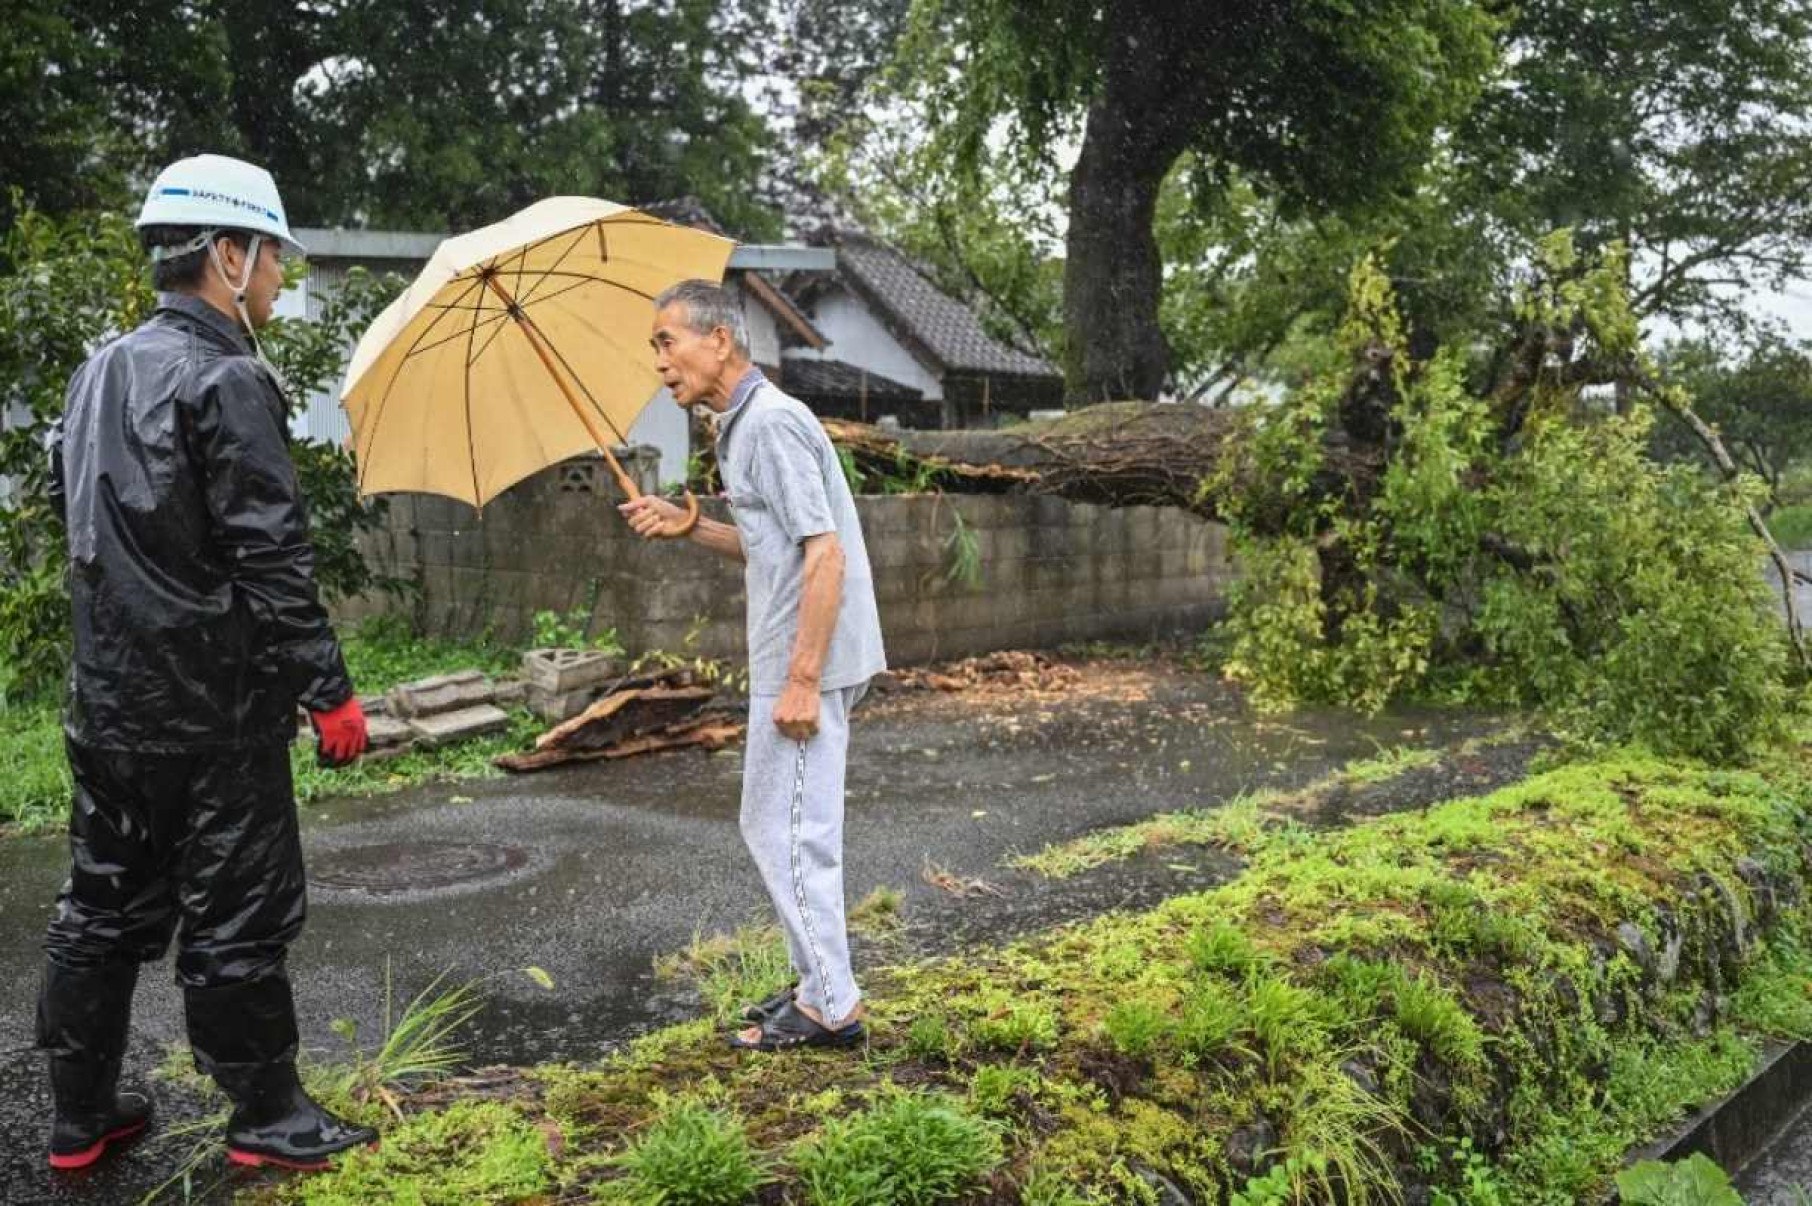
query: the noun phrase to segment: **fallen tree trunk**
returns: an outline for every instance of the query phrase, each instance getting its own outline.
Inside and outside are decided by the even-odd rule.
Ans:
[[[1057,419],[1032,421],[1006,428],[890,432],[868,425],[828,418],[822,422],[833,443],[848,453],[864,473],[879,478],[923,476],[927,485],[959,490],[1024,489],[1082,502],[1114,506],[1173,506],[1205,518],[1219,519],[1214,496],[1204,486],[1221,474],[1227,458],[1250,432],[1249,418],[1240,412],[1185,403],[1116,402],[1074,410]],[[1336,437],[1324,448],[1321,474],[1329,491],[1342,494],[1374,477],[1382,460]]]

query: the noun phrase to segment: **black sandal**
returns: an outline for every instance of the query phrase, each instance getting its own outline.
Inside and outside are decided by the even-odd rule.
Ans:
[[[837,1030],[832,1030],[814,1020],[799,1009],[795,1001],[789,999],[781,1008],[761,1021],[759,1038],[754,1041],[745,1040],[739,1032],[729,1037],[730,1047],[742,1050],[777,1051],[801,1047],[846,1048],[861,1044],[867,1038],[863,1021],[856,1020]]]
[[[744,1007],[741,1016],[744,1021],[759,1024],[777,1012],[780,1008],[793,1000],[799,986],[799,980],[794,981],[758,1002]]]

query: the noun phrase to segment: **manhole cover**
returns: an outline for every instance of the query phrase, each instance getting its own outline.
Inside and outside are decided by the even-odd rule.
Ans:
[[[447,888],[474,883],[513,872],[527,865],[531,855],[522,848],[500,844],[438,841],[417,841],[379,844],[318,853],[311,861],[309,880],[322,887],[356,891],[379,896]]]

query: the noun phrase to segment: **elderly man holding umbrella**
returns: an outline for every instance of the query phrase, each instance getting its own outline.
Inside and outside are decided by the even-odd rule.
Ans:
[[[679,406],[704,405],[718,416],[716,454],[735,522],[697,521],[688,538],[709,551],[745,564],[751,699],[742,793],[740,828],[783,926],[797,983],[747,1011],[750,1027],[731,1038],[732,1046],[761,1050],[854,1045],[866,1037],[848,949],[842,867],[845,771],[850,712],[885,662],[871,575],[857,512],[834,449],[812,411],[774,386],[751,362],[745,323],[733,296],[710,282],[688,280],[656,297],[652,341],[657,370]],[[676,505],[647,495],[620,506],[638,533],[661,536],[682,517]]]

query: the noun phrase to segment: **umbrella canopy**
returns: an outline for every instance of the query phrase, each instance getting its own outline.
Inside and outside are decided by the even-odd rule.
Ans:
[[[648,345],[654,296],[685,279],[719,280],[735,244],[729,239],[661,221],[630,208],[586,197],[555,197],[536,203],[503,221],[442,242],[411,286],[376,318],[353,352],[342,402],[350,418],[361,495],[405,490],[445,495],[479,506],[538,470],[583,452],[625,442],[629,427],[662,387]]]

